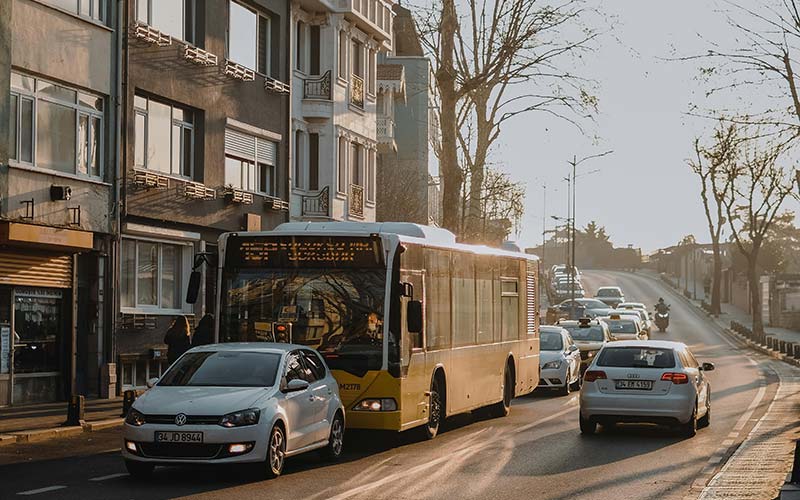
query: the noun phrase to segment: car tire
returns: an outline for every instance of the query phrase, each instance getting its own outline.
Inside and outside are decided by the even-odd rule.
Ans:
[[[329,461],[334,461],[339,459],[342,453],[344,445],[344,419],[341,413],[337,412],[331,425],[328,445],[323,450],[324,458]]]
[[[582,384],[582,377],[579,370],[579,374],[578,372],[575,382],[572,385],[571,389],[576,392],[580,391]]]
[[[264,465],[265,474],[266,478],[270,479],[275,478],[281,475],[285,463],[286,441],[285,431],[280,425],[276,424],[272,428],[267,445],[266,458]]]
[[[591,419],[584,419],[582,415],[579,415],[579,424],[581,433],[585,435],[592,435],[596,433],[597,427],[597,422]]]
[[[125,461],[125,465],[129,475],[135,479],[144,479],[149,478],[152,474],[155,468],[154,464],[126,459]]]
[[[424,427],[426,439],[434,439],[438,434],[442,419],[442,402],[440,389],[438,380],[434,379],[431,386],[430,393],[429,416],[428,421]]]
[[[680,430],[683,435],[687,438],[692,438],[696,435],[698,426],[697,411],[696,403],[691,415],[688,421],[680,426]]]
[[[706,412],[704,416],[699,419],[697,424],[698,428],[705,428],[709,426],[711,422],[711,399],[710,401],[711,395],[709,391],[706,403]]]

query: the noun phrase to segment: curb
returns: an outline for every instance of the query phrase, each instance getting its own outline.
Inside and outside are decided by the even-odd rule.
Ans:
[[[33,430],[27,431],[13,432],[6,434],[0,434],[0,446],[41,442],[59,438],[76,436],[85,433],[94,432],[119,426],[123,424],[124,418],[116,418],[100,421],[86,422],[79,426],[72,426]]]

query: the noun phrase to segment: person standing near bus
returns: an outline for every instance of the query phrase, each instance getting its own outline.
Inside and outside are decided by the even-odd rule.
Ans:
[[[164,343],[168,346],[167,355],[168,361],[171,365],[184,353],[191,348],[191,334],[188,319],[184,316],[177,316],[167,331],[164,338]]]
[[[209,314],[205,314],[200,320],[191,339],[191,343],[192,347],[210,344],[214,344],[214,334],[213,315]]]

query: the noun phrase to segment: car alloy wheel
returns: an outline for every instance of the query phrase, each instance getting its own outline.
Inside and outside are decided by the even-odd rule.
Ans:
[[[341,456],[343,450],[344,438],[344,422],[341,414],[337,413],[333,420],[330,433],[328,446],[326,447],[325,452],[326,457],[330,460],[335,460]]]
[[[268,445],[267,456],[268,468],[267,473],[270,478],[279,476],[282,472],[285,460],[285,452],[286,446],[284,433],[281,427],[277,425],[275,425],[272,430]]]

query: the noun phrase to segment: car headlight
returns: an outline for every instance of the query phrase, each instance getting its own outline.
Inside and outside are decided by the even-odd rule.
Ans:
[[[384,398],[380,399],[376,398],[374,399],[364,399],[357,403],[353,408],[354,411],[368,411],[372,412],[389,411],[397,411],[397,404],[395,400],[391,398]]]
[[[587,352],[587,358],[591,358],[595,356],[596,351],[591,351]]]
[[[259,422],[260,414],[260,409],[248,409],[224,415],[220,420],[219,425],[230,428],[257,424]]]
[[[561,360],[554,360],[556,361],[551,361],[544,364],[542,368],[543,369],[556,369],[560,368],[561,364]]]
[[[144,414],[143,414],[135,409],[130,408],[127,415],[126,414],[125,422],[130,425],[135,426],[140,426],[146,423]]]

